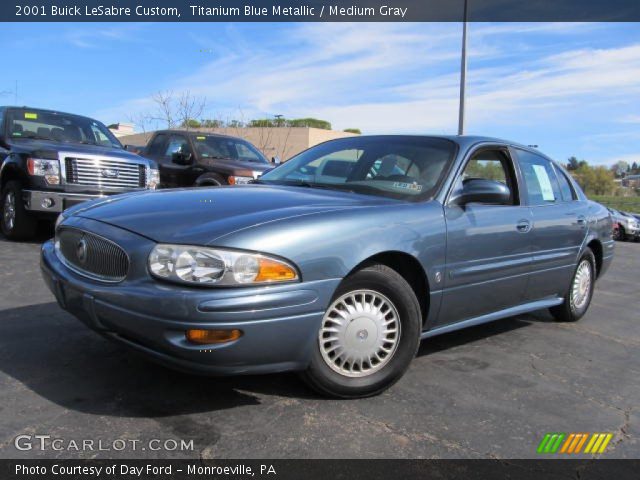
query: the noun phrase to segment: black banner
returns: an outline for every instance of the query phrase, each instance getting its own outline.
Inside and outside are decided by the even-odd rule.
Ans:
[[[99,480],[122,479],[207,479],[218,478],[246,480],[250,479],[307,480],[319,479],[326,480],[343,480],[434,479],[449,479],[458,478],[469,480],[511,479],[528,480],[572,478],[601,479],[614,478],[618,480],[637,479],[640,460],[567,459],[563,460],[212,460],[208,461],[184,460],[0,460],[0,477],[4,480],[29,479],[90,479]]]
[[[359,22],[446,22],[463,20],[465,0],[305,0],[152,0],[17,0],[0,2],[0,22],[60,22],[64,21],[101,22],[287,22]],[[640,21],[640,1],[634,0],[467,0],[467,20],[474,22],[525,22],[625,21],[629,22]]]

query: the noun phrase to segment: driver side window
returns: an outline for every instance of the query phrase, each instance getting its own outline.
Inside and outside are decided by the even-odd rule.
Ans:
[[[191,152],[189,145],[186,138],[181,135],[171,135],[168,142],[167,147],[164,153],[165,157],[171,157],[175,153],[179,153],[190,154]]]
[[[463,184],[471,179],[482,179],[500,182],[510,189],[511,196],[509,205],[518,205],[517,185],[513,168],[513,163],[505,151],[497,149],[483,149],[473,155],[465,167],[457,182],[456,189],[461,188]]]

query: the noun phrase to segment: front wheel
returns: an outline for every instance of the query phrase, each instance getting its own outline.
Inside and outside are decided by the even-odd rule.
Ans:
[[[563,304],[549,309],[552,315],[557,321],[570,322],[577,321],[585,314],[589,307],[593,294],[596,277],[595,257],[590,249],[586,248],[574,272],[568,292],[565,296]]]
[[[37,228],[37,222],[35,218],[31,216],[25,208],[23,200],[22,187],[19,181],[8,181],[2,192],[2,209],[1,228],[4,235],[11,240],[28,239],[34,236]]]
[[[322,394],[342,398],[358,398],[378,394],[396,382],[406,371],[418,348],[421,328],[420,306],[410,285],[394,270],[383,265],[372,265],[349,276],[342,282],[323,318],[314,347],[310,367],[302,374],[307,383]]]

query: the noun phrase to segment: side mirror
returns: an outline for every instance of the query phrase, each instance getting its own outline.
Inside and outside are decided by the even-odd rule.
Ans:
[[[192,155],[191,153],[183,152],[174,152],[172,155],[172,162],[181,165],[188,165],[192,163]]]
[[[272,163],[276,166],[280,165],[282,163],[280,158],[279,156],[276,156],[272,157]]]
[[[141,153],[143,151],[143,147],[136,146],[134,145],[127,144],[123,146],[124,150],[137,154]]]
[[[505,205],[511,203],[511,193],[509,188],[504,184],[500,182],[492,180],[477,178],[470,178],[462,181],[462,186],[455,190],[451,198],[451,203],[462,206],[471,203],[477,203],[495,205]]]

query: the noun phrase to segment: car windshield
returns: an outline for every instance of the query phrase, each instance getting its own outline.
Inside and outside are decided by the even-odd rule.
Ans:
[[[456,147],[452,141],[440,138],[399,136],[357,137],[330,141],[308,149],[275,169],[260,177],[259,183],[292,185],[343,190],[400,199],[418,200],[432,197],[437,190],[455,155]]]
[[[198,154],[201,158],[222,159],[231,159],[264,164],[269,163],[267,159],[251,144],[242,140],[228,137],[202,134],[198,134],[193,137],[195,147]]]
[[[13,139],[32,139],[47,140],[57,142],[87,144],[102,146],[112,148],[122,148],[121,144],[103,123],[89,118],[68,114],[29,109],[13,109],[8,112],[7,119],[8,134]]]

